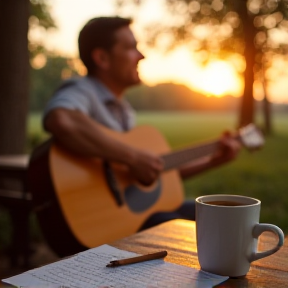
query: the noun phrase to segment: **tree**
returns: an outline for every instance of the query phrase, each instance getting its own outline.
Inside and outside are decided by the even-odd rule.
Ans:
[[[287,44],[273,42],[271,35],[278,29],[287,29],[288,8],[287,4],[287,0],[212,0],[165,0],[166,6],[169,16],[169,22],[162,18],[160,23],[152,23],[147,28],[147,43],[154,46],[158,43],[163,46],[163,38],[165,38],[165,45],[169,48],[173,47],[178,44],[184,43],[192,49],[207,52],[203,62],[207,62],[215,56],[219,58],[228,59],[233,53],[244,54],[246,64],[246,68],[243,76],[245,84],[239,118],[239,127],[254,121],[254,109],[253,88],[254,78],[264,78],[258,76],[265,74],[265,70],[273,60],[273,56],[287,51]],[[140,6],[145,0],[140,1],[132,0],[118,0],[117,2],[119,11],[127,5],[133,3]],[[269,116],[269,102],[266,97],[266,115]],[[262,81],[263,85],[268,81]],[[206,33],[208,29],[211,33]]]
[[[286,25],[286,20],[288,17],[288,8],[286,0],[274,1],[267,0],[257,1],[238,0],[235,6],[242,22],[245,47],[245,51],[246,69],[244,73],[245,88],[244,89],[242,104],[240,110],[239,126],[243,126],[254,121],[254,110],[253,87],[254,80],[257,79],[262,82],[264,94],[263,103],[264,129],[267,134],[271,133],[271,105],[266,92],[266,87],[268,82],[265,76],[266,69],[267,69],[273,60],[273,56],[276,54],[285,54],[287,51],[287,45],[274,43],[269,35],[273,30],[281,28],[281,26]]]
[[[49,27],[54,24],[50,16],[48,6],[46,6],[44,0],[20,0],[10,0],[8,1],[0,1],[0,39],[2,39],[0,47],[0,65],[1,69],[0,78],[0,147],[0,154],[14,154],[23,153],[26,140],[26,120],[28,108],[29,82],[29,63],[28,40],[28,22],[31,15],[29,11],[33,11],[39,25],[43,27]],[[49,19],[46,21],[43,19]]]
[[[237,0],[235,7],[242,21],[243,33],[244,40],[245,44],[244,55],[246,64],[246,68],[244,72],[244,88],[242,101],[240,109],[239,126],[240,127],[247,125],[254,122],[254,101],[253,94],[254,72],[254,67],[256,56],[256,48],[254,44],[254,40],[256,33],[255,28],[253,22],[254,18],[249,15],[249,12],[246,7],[246,0]]]

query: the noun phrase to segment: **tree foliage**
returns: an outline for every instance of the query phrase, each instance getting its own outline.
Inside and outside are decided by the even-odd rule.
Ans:
[[[192,50],[205,50],[213,55],[215,53],[220,57],[226,55],[222,52],[238,53],[242,54],[245,46],[244,29],[246,14],[253,18],[254,27],[256,28],[256,33],[255,43],[257,48],[273,50],[278,53],[287,52],[287,43],[283,42],[277,43],[273,40],[276,32],[288,31],[288,0],[282,0],[277,1],[271,0],[171,0],[165,0],[166,5],[162,9],[166,9],[168,16],[166,21],[162,19],[148,24],[146,28],[147,32],[146,43],[154,47],[161,44],[160,37],[165,37],[165,43],[168,49],[172,48],[182,43],[188,46],[190,42]],[[129,3],[133,3],[141,8],[141,5],[145,4],[145,0],[140,1],[130,0],[117,1],[119,11]]]
[[[56,29],[57,27],[56,23],[51,14],[51,8],[47,2],[47,0],[30,0],[30,15],[28,20],[29,24],[29,43],[30,61],[40,53],[46,53],[45,46],[40,41],[33,38],[33,33],[38,30],[43,30]]]
[[[78,60],[69,59],[59,56],[51,54],[45,56],[39,53],[39,56],[35,58],[37,60],[40,55],[41,61],[45,61],[45,65],[40,68],[32,67],[31,72],[31,80],[30,103],[30,109],[33,111],[43,111],[44,108],[47,102],[52,96],[54,91],[59,85],[63,79],[79,75],[81,72],[82,67]]]
[[[52,28],[56,28],[55,20],[52,18],[50,10],[50,7],[45,0],[30,0],[30,9],[31,13],[30,20],[31,18],[31,17],[35,17],[37,19],[38,25],[46,29]],[[36,22],[32,23],[35,24],[35,23]]]

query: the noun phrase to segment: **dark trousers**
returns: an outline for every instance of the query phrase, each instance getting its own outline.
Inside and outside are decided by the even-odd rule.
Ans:
[[[139,230],[140,231],[154,226],[170,220],[178,219],[195,220],[195,201],[193,200],[188,200],[190,201],[185,201],[176,211],[170,212],[159,212],[154,214],[149,217]]]

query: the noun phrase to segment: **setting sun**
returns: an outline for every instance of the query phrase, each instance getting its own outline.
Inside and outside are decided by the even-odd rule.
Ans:
[[[240,96],[242,91],[241,83],[237,74],[235,70],[229,63],[222,61],[213,61],[208,64],[202,71],[203,75],[203,80],[200,84],[202,87],[203,91],[210,95],[219,97],[227,95]]]
[[[231,95],[237,97],[241,96],[243,89],[243,84],[235,68],[231,63],[218,60],[211,61],[205,66],[201,65],[195,60],[196,56],[184,46],[182,46],[166,54],[161,54],[155,51],[150,51],[146,53],[146,58],[139,65],[139,71],[143,82],[149,85],[155,85],[162,82],[171,82],[179,84],[184,84],[191,89],[203,93],[204,95],[222,97],[220,96]]]

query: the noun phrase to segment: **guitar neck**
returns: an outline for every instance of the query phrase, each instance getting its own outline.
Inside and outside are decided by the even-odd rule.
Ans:
[[[162,159],[164,160],[164,170],[169,170],[174,168],[178,168],[183,165],[189,162],[205,156],[211,155],[219,149],[220,145],[220,140],[216,140],[208,143],[180,150],[177,150],[173,152],[168,154],[162,155]],[[243,146],[252,151],[258,149],[262,147],[264,143],[264,139],[262,133],[257,128],[254,124],[250,124],[244,127],[243,127],[236,133],[232,137],[243,145]]]
[[[218,149],[219,145],[219,140],[211,142],[199,146],[189,147],[185,149],[177,150],[173,152],[168,154],[162,155],[162,159],[164,160],[164,171],[172,169],[177,168],[191,161],[195,160],[199,158],[213,154]]]
[[[194,146],[179,150],[177,150],[173,152],[168,154],[162,155],[162,159],[164,160],[164,171],[177,168],[189,162],[200,158],[206,156],[211,155],[216,152],[219,148],[220,142],[219,140],[213,140],[215,141],[208,142],[198,146]],[[236,133],[233,137],[236,141],[241,141],[240,135]]]

